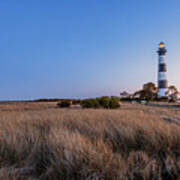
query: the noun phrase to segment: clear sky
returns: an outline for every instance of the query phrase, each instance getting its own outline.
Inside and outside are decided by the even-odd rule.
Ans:
[[[180,90],[180,0],[174,0],[86,0],[0,0],[0,7],[0,100],[13,100],[43,98],[60,98],[91,97],[105,95],[119,95],[120,91],[126,90],[132,92],[139,89],[143,83],[151,81],[156,83],[157,79],[157,50],[159,41],[164,41],[167,48],[168,80],[170,84],[175,84]]]

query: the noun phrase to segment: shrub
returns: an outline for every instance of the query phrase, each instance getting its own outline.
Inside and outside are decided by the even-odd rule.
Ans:
[[[120,98],[120,100],[126,102],[130,102],[134,100],[136,100],[137,102],[138,98],[125,97],[121,97],[123,98]]]
[[[75,105],[82,103],[81,102],[81,100],[72,100],[72,104]]]
[[[119,100],[117,98],[113,98],[113,96],[110,100],[109,104],[109,108],[112,109],[116,109],[120,107]]]
[[[66,108],[70,107],[71,103],[70,101],[64,100],[60,102],[56,105],[61,108]]]
[[[118,98],[114,97],[108,98],[110,97],[104,96],[99,98],[93,99],[86,99],[81,102],[81,106],[84,108],[97,108],[101,107],[107,109],[115,109],[120,107],[119,100]]]
[[[110,100],[111,100],[108,96],[104,96],[99,99],[99,104],[104,108],[109,108]]]
[[[158,96],[157,101],[162,102],[168,102],[168,97],[159,97]]]
[[[173,103],[177,102],[177,97],[175,96],[171,96],[170,95],[169,100],[168,102],[172,102]]]
[[[84,108],[99,108],[100,107],[99,102],[95,99],[86,99],[82,101],[81,102],[81,106]]]
[[[111,98],[116,99],[118,101],[120,101],[120,97],[115,96],[111,96]]]

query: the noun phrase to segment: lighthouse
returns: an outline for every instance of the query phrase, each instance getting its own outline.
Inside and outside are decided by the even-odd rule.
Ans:
[[[166,94],[168,86],[167,76],[167,72],[166,57],[166,53],[167,51],[163,42],[160,42],[158,52],[157,50],[158,56],[158,97],[163,97],[167,96]]]

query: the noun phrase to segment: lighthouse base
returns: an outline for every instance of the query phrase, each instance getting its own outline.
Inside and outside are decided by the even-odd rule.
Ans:
[[[167,97],[166,91],[167,93],[167,88],[160,88],[158,92],[158,97]]]

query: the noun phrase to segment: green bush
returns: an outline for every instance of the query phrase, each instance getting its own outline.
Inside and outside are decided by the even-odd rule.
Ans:
[[[99,102],[95,99],[86,99],[81,101],[81,106],[84,108],[99,108],[100,106]]]
[[[157,101],[162,102],[168,102],[168,97],[159,97],[158,96]]]
[[[81,100],[72,100],[72,104],[75,105],[82,103],[81,102]]]
[[[109,108],[112,109],[116,109],[120,107],[119,100],[117,98],[113,98],[113,96],[110,100],[109,104]]]
[[[101,107],[107,109],[115,109],[120,107],[119,100],[119,98],[113,97],[109,98],[111,97],[104,96],[99,98],[93,99],[86,99],[82,101],[81,102],[81,106],[84,108],[99,108]]]
[[[99,98],[99,103],[103,108],[107,108],[108,110],[110,102],[110,100],[112,99],[107,96],[102,96],[104,97]]]
[[[111,96],[111,98],[116,99],[118,101],[120,101],[120,97],[115,96]]]
[[[72,102],[64,100],[60,102],[56,105],[61,108],[66,108],[70,107],[71,103]]]

